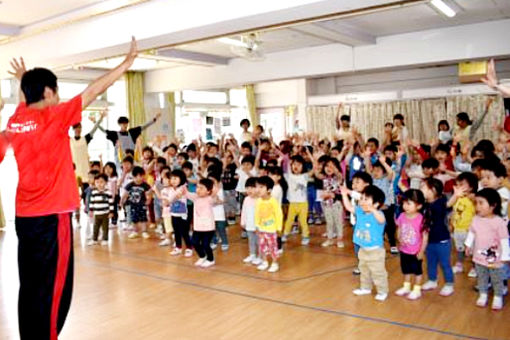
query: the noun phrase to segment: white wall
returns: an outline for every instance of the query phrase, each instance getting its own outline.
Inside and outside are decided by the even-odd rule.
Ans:
[[[334,44],[269,54],[263,62],[252,62],[240,59],[233,59],[229,65],[209,68],[196,66],[152,71],[147,74],[146,90],[150,92],[161,92],[182,89],[201,89],[231,87],[245,84],[288,79],[318,77],[334,74],[351,74],[356,71],[373,72],[401,68],[416,68],[425,66],[451,64],[463,60],[481,59],[500,56],[510,56],[510,43],[507,43],[510,30],[510,19],[402,34],[378,38],[375,45],[351,47],[340,44]],[[327,88],[328,84],[320,84]]]

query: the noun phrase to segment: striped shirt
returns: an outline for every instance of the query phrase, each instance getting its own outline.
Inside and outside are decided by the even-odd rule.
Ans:
[[[93,189],[91,194],[89,207],[92,212],[96,215],[102,215],[107,214],[114,211],[114,202],[112,194],[109,190],[100,191],[97,189]]]

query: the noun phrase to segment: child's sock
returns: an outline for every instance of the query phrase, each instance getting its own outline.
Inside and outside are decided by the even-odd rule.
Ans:
[[[421,291],[421,285],[415,284],[413,288],[413,292],[420,293]]]
[[[409,282],[404,282],[403,287],[405,289],[406,289],[410,290],[411,288],[411,283]]]

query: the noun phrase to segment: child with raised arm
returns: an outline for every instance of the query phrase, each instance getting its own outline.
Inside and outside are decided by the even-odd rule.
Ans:
[[[468,233],[469,227],[476,213],[473,198],[478,189],[478,180],[475,174],[468,172],[464,172],[457,177],[452,196],[447,203],[447,207],[452,207],[453,210],[450,219],[450,225],[453,232],[453,238],[458,260],[453,268],[453,273],[463,273],[463,267],[465,248],[464,244]]]
[[[271,191],[274,185],[273,180],[268,176],[263,176],[257,179],[257,189],[259,197],[257,200],[255,208],[255,225],[258,231],[259,249],[259,255],[263,258],[263,262],[256,268],[261,271],[267,270],[272,273],[279,271],[278,256],[277,233],[282,230],[283,216],[281,208],[275,198],[271,196]],[[271,256],[272,262],[270,267],[267,259]]]
[[[359,248],[358,254],[360,275],[360,287],[352,292],[357,296],[368,295],[372,293],[372,285],[376,286],[377,292],[375,299],[379,301],[385,301],[388,295],[388,277],[385,265],[384,232],[385,222],[385,217],[380,208],[384,203],[384,194],[377,186],[369,185],[363,191],[358,206],[354,207],[351,203],[348,197],[348,191],[346,187],[342,187],[342,196],[344,205],[346,210],[355,214],[356,222],[353,233],[353,241]]]

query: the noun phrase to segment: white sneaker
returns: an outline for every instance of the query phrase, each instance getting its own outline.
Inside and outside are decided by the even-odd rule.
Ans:
[[[301,243],[301,245],[305,246],[309,245],[310,241],[310,238],[308,237],[303,237]]]
[[[108,246],[108,244],[109,244],[107,240],[102,240],[101,242],[101,246]]]
[[[150,234],[147,232],[142,232],[142,236],[144,239],[148,239],[150,238]]]
[[[377,293],[375,297],[375,300],[380,301],[381,301],[381,302],[386,300],[388,296],[388,294],[386,293]]]
[[[462,273],[463,271],[463,267],[461,263],[457,263],[452,269],[454,274]]]
[[[264,271],[268,269],[269,267],[269,265],[267,261],[263,261],[260,265],[258,265],[257,269],[260,271]]]
[[[255,257],[254,258],[251,262],[251,264],[257,266],[261,265],[264,261],[261,258]]]
[[[243,259],[243,263],[251,263],[255,258],[255,256],[253,255],[249,255],[249,256]]]
[[[417,300],[422,297],[421,290],[413,290],[407,295],[407,299],[412,300]]]
[[[206,258],[201,258],[195,262],[194,265],[197,266],[202,266],[203,264],[206,260]]]
[[[283,248],[277,250],[277,253],[280,257],[282,255],[284,251],[283,252]]]
[[[438,286],[437,281],[432,281],[428,280],[422,287],[422,290],[426,291],[431,290],[433,290],[437,288]]]
[[[221,249],[223,251],[228,251],[229,249],[229,245],[227,244],[222,244]]]
[[[169,239],[165,238],[163,241],[159,242],[159,244],[158,245],[162,247],[167,246],[169,246],[171,243]]]
[[[134,239],[139,238],[140,235],[136,232],[131,232],[128,236],[129,239]]]
[[[480,293],[480,294],[476,302],[476,305],[479,307],[486,307],[488,302],[488,294],[486,293]]]
[[[193,251],[190,249],[186,249],[184,253],[184,256],[187,257],[191,257],[193,255]]]
[[[321,246],[322,247],[328,247],[334,245],[335,242],[331,239],[328,239],[322,243]]]
[[[270,267],[269,266],[268,272],[273,273],[278,271],[279,270],[279,266],[278,263],[273,262]]]
[[[469,271],[468,276],[468,277],[472,278],[476,278],[477,276],[477,274],[475,268],[473,268]]]
[[[345,246],[344,242],[342,241],[337,241],[337,248],[344,248]]]
[[[283,243],[287,242],[288,238],[288,236],[287,235],[283,235],[281,238],[282,243]]]
[[[400,288],[394,293],[398,296],[405,296],[412,292],[411,291],[410,287],[405,287],[405,286]]]
[[[213,243],[212,242],[210,246],[212,250],[215,250],[217,248],[217,244]]]
[[[367,289],[360,288],[353,290],[353,294],[358,296],[369,295],[371,294],[371,290]]]
[[[454,292],[454,286],[451,284],[447,284],[443,286],[439,294],[444,297],[446,297],[452,295]]]
[[[503,306],[503,297],[501,296],[494,296],[493,298],[492,307],[491,305],[492,310],[501,310]]]
[[[93,240],[89,240],[87,243],[87,246],[97,245],[98,243],[98,242]]]
[[[391,247],[390,249],[390,253],[393,255],[395,255],[399,254],[398,248],[396,247]]]
[[[205,260],[201,265],[202,268],[208,268],[215,265],[215,261],[211,261]]]
[[[168,239],[167,235],[166,234],[162,234],[159,236],[160,240],[163,240]]]
[[[174,248],[171,252],[170,250],[170,255],[175,256],[180,255],[182,253],[182,249],[178,248]]]

